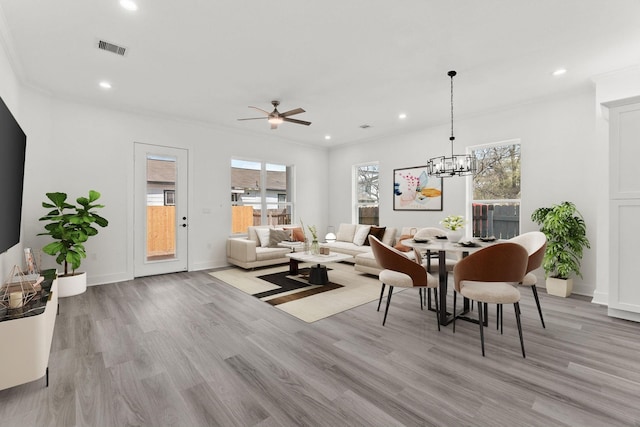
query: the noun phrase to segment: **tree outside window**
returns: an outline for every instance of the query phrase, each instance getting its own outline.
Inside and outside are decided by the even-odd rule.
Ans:
[[[379,225],[379,173],[378,162],[359,165],[354,166],[355,193],[356,199],[355,208],[354,212],[356,223],[375,225]]]
[[[473,178],[472,220],[473,224],[473,236],[477,237],[492,236],[505,239],[518,235],[520,231],[521,159],[520,144],[515,142],[509,143],[501,143],[477,147],[472,150],[472,154],[476,157],[477,171]]]

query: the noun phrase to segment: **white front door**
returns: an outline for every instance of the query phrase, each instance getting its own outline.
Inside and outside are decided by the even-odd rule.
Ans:
[[[135,168],[134,263],[134,276],[136,277],[184,271],[188,270],[188,150],[140,143],[135,143]]]

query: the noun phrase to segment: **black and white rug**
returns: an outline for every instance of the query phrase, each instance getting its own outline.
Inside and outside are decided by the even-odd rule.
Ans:
[[[378,299],[381,285],[376,277],[355,272],[353,264],[341,263],[330,263],[328,267],[329,284],[325,285],[310,285],[304,275],[306,268],[300,268],[300,275],[289,275],[288,264],[270,268],[250,271],[235,268],[209,273],[213,276],[230,285],[302,320],[310,323]]]

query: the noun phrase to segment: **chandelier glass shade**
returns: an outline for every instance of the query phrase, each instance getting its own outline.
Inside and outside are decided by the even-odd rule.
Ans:
[[[449,139],[451,146],[451,153],[450,157],[444,156],[434,157],[429,159],[427,165],[427,172],[430,176],[441,177],[448,177],[473,175],[477,169],[476,160],[474,156],[470,154],[454,154],[454,143],[455,139],[453,131],[453,77],[457,74],[456,71],[449,71],[448,74],[451,80],[451,135]]]

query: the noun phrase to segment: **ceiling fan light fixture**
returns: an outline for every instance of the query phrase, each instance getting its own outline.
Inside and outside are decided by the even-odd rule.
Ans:
[[[273,116],[268,118],[268,122],[273,125],[278,125],[283,123],[283,119],[280,117]]]

